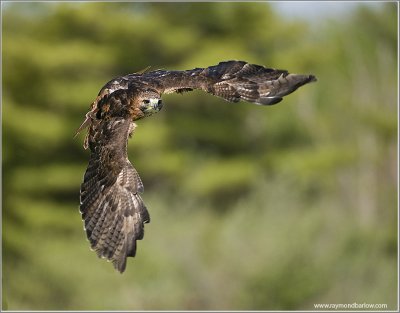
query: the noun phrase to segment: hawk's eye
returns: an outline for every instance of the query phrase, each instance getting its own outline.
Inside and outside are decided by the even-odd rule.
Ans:
[[[145,104],[149,104],[150,102],[150,100],[148,99],[144,99],[143,102]]]

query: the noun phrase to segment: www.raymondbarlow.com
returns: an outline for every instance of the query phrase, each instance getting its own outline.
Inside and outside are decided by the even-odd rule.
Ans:
[[[354,303],[326,303],[322,303],[314,304],[314,308],[319,309],[332,309],[336,310],[347,309],[387,309],[387,304],[380,304],[362,303],[358,303],[354,302]]]

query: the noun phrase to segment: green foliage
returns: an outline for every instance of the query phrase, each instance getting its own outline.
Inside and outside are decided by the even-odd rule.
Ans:
[[[360,4],[352,14],[316,24],[290,20],[278,15],[268,3],[59,3],[22,2],[3,5],[2,75],[3,169],[3,310],[313,310],[313,303],[386,303],[391,310],[396,309],[397,267],[397,8],[395,3],[383,3],[374,9]],[[145,183],[144,199],[152,218],[135,259],[129,259],[126,273],[119,275],[105,260],[98,260],[85,238],[79,211],[79,187],[88,159],[88,152],[82,149],[83,133],[73,140],[73,135],[102,85],[113,77],[138,71],[150,65],[155,69],[185,69],[208,66],[228,59],[238,59],[294,72],[316,74],[318,82],[303,88],[274,107],[255,106],[247,103],[232,104],[200,92],[165,96],[166,109],[149,119],[142,120],[129,144],[129,156]]]

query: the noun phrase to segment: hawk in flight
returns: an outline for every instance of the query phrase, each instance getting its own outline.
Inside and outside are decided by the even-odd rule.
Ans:
[[[198,89],[232,102],[238,102],[242,100],[260,105],[272,105],[281,101],[283,97],[293,92],[302,85],[316,80],[314,75],[289,74],[286,70],[279,70],[256,65],[241,61],[227,61],[211,67],[180,71],[156,70],[131,74],[113,79],[102,88],[78,130],[77,135],[83,128],[89,128],[84,143],[84,149],[90,148],[90,158],[80,191],[80,209],[87,237],[93,250],[101,257],[111,261],[116,269],[121,273],[125,270],[127,257],[134,257],[136,252],[136,241],[144,237],[144,224],[150,222],[150,216],[140,195],[144,188],[138,173],[127,158],[127,143],[136,127],[135,121],[159,112],[163,105],[161,95],[175,92],[180,93]]]

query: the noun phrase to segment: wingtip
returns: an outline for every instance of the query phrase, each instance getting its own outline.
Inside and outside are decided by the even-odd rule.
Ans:
[[[309,82],[316,82],[317,80],[316,76],[312,75],[309,75]]]
[[[113,260],[113,264],[115,269],[121,274],[123,274],[125,272],[126,266],[126,257],[122,258],[124,259],[118,260]]]

